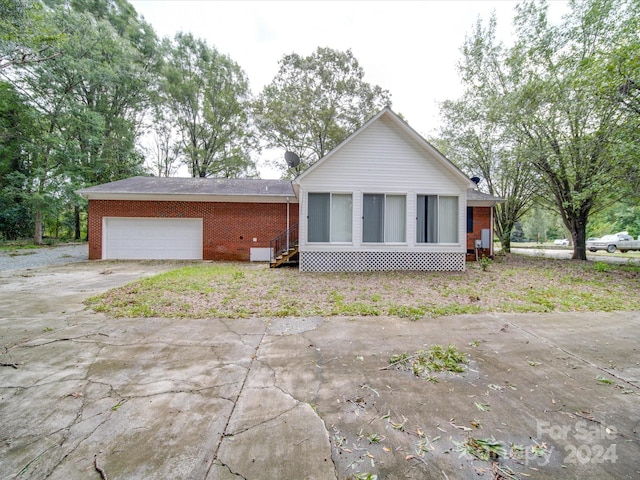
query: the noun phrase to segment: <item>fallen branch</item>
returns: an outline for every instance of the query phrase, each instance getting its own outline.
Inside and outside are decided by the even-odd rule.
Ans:
[[[105,470],[99,466],[98,462],[97,453],[94,457],[94,462],[96,471],[97,471],[100,473],[102,480],[108,480]]]
[[[0,363],[0,366],[7,367],[11,367],[15,369],[18,369],[18,365],[22,365],[18,363]]]

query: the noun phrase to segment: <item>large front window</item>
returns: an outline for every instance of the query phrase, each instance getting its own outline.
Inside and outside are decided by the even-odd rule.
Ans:
[[[417,228],[416,243],[458,243],[458,197],[454,196],[417,195]]]
[[[308,242],[330,242],[343,243],[352,241],[352,194],[315,193],[308,193]]]
[[[363,194],[363,242],[380,243],[402,243],[406,242],[406,196],[402,195],[368,194]]]

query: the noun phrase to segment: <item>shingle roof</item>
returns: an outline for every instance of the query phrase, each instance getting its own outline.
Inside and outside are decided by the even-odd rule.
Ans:
[[[83,189],[77,192],[84,196],[92,194],[105,194],[184,195],[247,196],[295,196],[290,180],[237,179],[217,178],[151,177],[137,176],[130,178]]]
[[[469,189],[467,192],[467,200],[474,201],[491,201],[499,203],[504,201],[504,199],[473,189]]]

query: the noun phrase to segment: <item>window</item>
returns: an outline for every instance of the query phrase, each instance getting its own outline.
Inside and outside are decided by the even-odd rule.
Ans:
[[[402,195],[368,194],[363,194],[363,234],[362,241],[373,243],[402,243],[406,242],[406,196]]]
[[[458,243],[458,197],[454,196],[417,195],[417,226],[416,243]]]
[[[473,233],[473,207],[467,207],[467,230],[466,228],[467,233]]]
[[[331,194],[331,242],[352,242],[352,194]]]
[[[308,193],[308,242],[352,242],[352,194],[347,194],[313,193]]]

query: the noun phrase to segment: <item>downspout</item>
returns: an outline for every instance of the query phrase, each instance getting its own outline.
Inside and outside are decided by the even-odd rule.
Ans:
[[[287,253],[289,250],[289,237],[290,233],[289,228],[290,230],[290,201],[289,197],[286,197],[287,204],[286,211],[287,209],[286,216],[286,243]]]
[[[491,211],[490,220],[491,220],[490,225],[490,231],[491,233],[490,238],[491,242],[490,249],[490,258],[494,259],[494,213],[495,203],[492,207],[491,205],[490,213]]]

